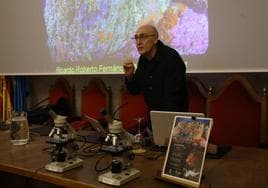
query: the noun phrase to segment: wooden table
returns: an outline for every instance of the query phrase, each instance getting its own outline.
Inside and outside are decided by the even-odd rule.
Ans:
[[[44,166],[50,162],[50,154],[42,149],[52,146],[44,142],[48,137],[33,137],[29,144],[22,146],[13,146],[9,140],[9,131],[0,131],[0,170],[2,173],[15,174],[26,179],[47,182],[54,185],[66,187],[73,187],[77,188],[82,187],[101,187],[105,188],[110,186],[103,184],[97,181],[97,177],[104,172],[99,173],[94,170],[95,165],[100,156],[94,156],[84,160],[83,166],[66,172],[61,174],[45,171]],[[203,188],[229,188],[236,187],[251,188],[255,187],[262,188],[268,188],[268,150],[264,149],[251,148],[233,147],[233,149],[225,156],[221,159],[206,159],[203,173],[204,177],[201,186]],[[134,168],[138,169],[143,173],[140,177],[122,186],[122,187],[135,188],[149,187],[154,188],[178,187],[178,186],[155,178],[156,171],[163,167],[164,156],[163,156],[156,160],[149,160],[142,156],[138,156],[133,160]],[[3,176],[0,176],[2,182]]]

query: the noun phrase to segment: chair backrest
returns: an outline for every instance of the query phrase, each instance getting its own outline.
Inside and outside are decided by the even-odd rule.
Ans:
[[[67,114],[65,115],[72,115],[73,111],[73,103],[74,99],[73,98],[73,91],[69,83],[65,78],[61,77],[59,78],[57,78],[54,84],[50,87],[49,92],[49,104],[52,105],[62,105],[67,106],[67,109],[63,109]]]
[[[82,89],[81,94],[81,113],[82,115],[86,115],[95,119],[99,120],[103,120],[104,118],[100,111],[103,109],[109,114],[110,112],[110,106],[109,101],[110,95],[109,91],[102,80],[97,78],[92,78],[94,79],[91,79],[87,86]]]
[[[239,75],[235,75],[225,80],[223,86],[218,90],[214,96],[208,96],[208,117],[212,117],[214,122],[210,138],[210,142],[218,144],[223,144],[245,146],[259,146],[264,140],[265,126],[266,112],[266,106],[264,98],[258,95],[247,79]]]
[[[120,102],[119,106],[127,103],[127,105],[120,109],[119,114],[119,118],[122,122],[123,126],[127,131],[131,131],[137,129],[137,122],[138,124],[137,118],[142,118],[142,124],[145,125],[148,121],[149,114],[147,106],[146,106],[143,94],[135,95],[130,94],[127,90],[126,88],[122,87],[119,101],[121,101]]]
[[[192,112],[196,112],[206,114],[207,110],[207,100],[208,92],[204,86],[201,82],[201,81],[195,78],[188,77],[187,80],[187,84],[189,99],[189,107],[188,111]]]

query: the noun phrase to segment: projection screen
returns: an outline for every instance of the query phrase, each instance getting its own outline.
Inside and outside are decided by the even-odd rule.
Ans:
[[[1,57],[0,74],[9,75],[91,74],[122,74],[122,64],[125,58],[132,58],[136,63],[140,55],[136,51],[135,42],[131,39],[138,27],[143,24],[152,24],[156,26],[159,32],[160,40],[177,50],[182,56],[187,66],[187,73],[244,72],[268,72],[268,66],[265,62],[267,58],[268,24],[266,20],[267,14],[265,9],[268,5],[268,0],[258,0],[254,1],[244,0],[228,0],[118,0],[8,0],[1,0]]]

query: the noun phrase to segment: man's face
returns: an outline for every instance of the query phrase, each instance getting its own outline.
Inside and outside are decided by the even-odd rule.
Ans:
[[[140,27],[136,32],[134,37],[136,44],[137,49],[140,54],[146,57],[146,56],[148,57],[152,55],[154,49],[157,42],[157,38],[156,34],[153,29],[147,26],[142,26],[144,27]]]

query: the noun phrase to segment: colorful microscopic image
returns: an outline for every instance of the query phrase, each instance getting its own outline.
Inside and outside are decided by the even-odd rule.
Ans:
[[[128,57],[138,57],[134,41],[131,39],[139,26],[145,24],[151,24],[156,26],[159,32],[159,36],[162,41],[168,45],[174,48],[182,55],[198,55],[206,53],[209,41],[208,36],[208,7],[207,0],[72,0],[43,0],[43,13],[47,36],[47,43],[53,62],[59,63],[64,62],[88,62],[86,63],[100,62],[106,60],[119,60]]]

